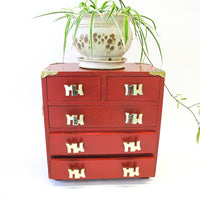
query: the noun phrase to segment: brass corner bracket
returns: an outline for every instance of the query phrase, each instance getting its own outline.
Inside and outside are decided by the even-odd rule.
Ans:
[[[41,78],[44,78],[48,76],[52,76],[58,74],[58,71],[52,71],[44,70],[46,71],[42,71],[41,74]]]
[[[165,71],[159,69],[154,71],[149,71],[149,74],[155,76],[159,76],[164,78],[165,76]]]

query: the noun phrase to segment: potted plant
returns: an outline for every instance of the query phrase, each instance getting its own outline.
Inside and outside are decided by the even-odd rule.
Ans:
[[[83,57],[79,58],[80,66],[87,68],[108,69],[123,68],[126,59],[122,57],[127,51],[131,45],[133,39],[133,35],[136,37],[141,45],[141,50],[140,63],[146,55],[148,59],[148,48],[147,37],[149,33],[152,36],[159,50],[160,55],[162,60],[162,54],[160,46],[156,36],[156,26],[153,20],[147,16],[141,15],[134,9],[127,5],[121,0],[118,1],[119,6],[115,1],[109,0],[105,1],[102,5],[98,6],[97,0],[87,0],[82,2],[76,7],[71,9],[65,8],[59,11],[43,14],[37,17],[52,15],[61,15],[55,19],[58,21],[65,18],[66,24],[64,33],[63,56],[63,60],[66,49],[67,38],[68,38],[70,31],[73,31],[72,43]],[[132,29],[130,28],[130,24],[132,25]]]
[[[56,18],[56,21],[66,18],[66,24],[64,33],[63,54],[63,60],[65,55],[67,39],[71,30],[73,32],[72,43],[83,56],[82,58],[78,58],[80,62],[79,66],[81,67],[99,69],[110,69],[123,68],[126,60],[122,57],[129,48],[134,34],[141,46],[141,51],[140,62],[142,62],[144,57],[146,57],[151,65],[153,65],[148,56],[149,52],[147,39],[148,33],[152,36],[157,46],[162,60],[162,52],[156,36],[156,26],[154,21],[150,18],[140,14],[134,9],[129,6],[126,6],[123,0],[118,0],[119,6],[117,5],[115,1],[109,0],[104,1],[102,5],[98,8],[97,0],[87,0],[82,2],[76,7],[72,9],[65,8],[59,11],[43,14],[36,17],[52,15],[62,15]],[[196,106],[199,110],[199,116],[200,114],[200,103],[197,103],[190,106],[185,105],[182,100],[187,100],[180,94],[174,96],[166,85],[164,86],[171,96],[177,103],[177,108],[180,105],[187,109],[193,116],[197,124],[198,130],[196,138],[197,144],[200,139],[200,122],[192,109]],[[132,24],[133,34],[129,24]]]

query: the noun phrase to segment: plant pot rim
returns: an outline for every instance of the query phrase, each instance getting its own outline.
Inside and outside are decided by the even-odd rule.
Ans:
[[[124,17],[124,14],[120,14],[122,13],[118,14],[112,14],[112,16],[117,17]],[[91,17],[91,13],[87,13],[89,14],[86,14],[82,17]],[[108,14],[110,13],[101,13],[103,17],[106,16],[110,15]],[[95,13],[94,16],[96,17],[100,17],[101,19],[101,16],[97,13]],[[73,17],[71,18],[75,18],[77,17]],[[129,14],[128,17],[130,17]]]

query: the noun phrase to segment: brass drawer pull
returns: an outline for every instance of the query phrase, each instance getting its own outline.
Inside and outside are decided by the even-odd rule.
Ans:
[[[126,177],[130,177],[139,176],[140,175],[139,172],[139,167],[134,167],[136,168],[123,168],[123,176]]]
[[[83,142],[79,142],[81,143],[71,143],[73,144],[66,143],[67,151],[69,153],[74,153],[85,152],[83,144]]]
[[[131,124],[142,124],[143,122],[142,123],[143,114],[131,113],[133,114],[127,113],[125,113],[126,117],[126,119],[125,123],[128,124],[131,122]]]
[[[75,169],[71,170],[73,169],[68,169],[69,174],[69,178],[71,179],[76,178],[74,179],[86,178],[85,171],[85,169],[83,168],[81,169]]]
[[[123,142],[124,146],[124,152],[131,152],[140,151],[141,150],[140,141],[139,140],[135,142]]]
[[[131,92],[132,94],[132,96],[143,95],[143,84],[132,84],[129,86],[128,84],[124,84],[125,88],[125,96],[129,96],[130,94]]]
[[[71,92],[71,96],[77,96],[79,94],[81,96],[85,95],[84,94],[82,88],[83,85],[82,84],[78,84],[78,90],[77,88],[76,90],[77,86],[75,85],[71,85],[67,86],[69,85],[64,85],[65,91],[65,96],[70,96],[70,90]]]
[[[78,119],[78,115],[72,115],[66,114],[67,121],[66,125],[71,125],[71,121],[72,123],[72,125],[75,126],[80,125],[84,125],[84,118],[83,120],[84,116],[83,114],[79,115],[79,117]]]

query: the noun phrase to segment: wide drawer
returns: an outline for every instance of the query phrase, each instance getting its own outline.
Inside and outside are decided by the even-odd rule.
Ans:
[[[120,178],[130,178],[147,177],[151,177],[155,176],[155,160],[153,156],[151,157],[135,157],[101,158],[75,158],[77,159],[69,158],[54,158],[51,160],[52,174],[52,179],[59,180],[87,179],[97,179]]]
[[[66,133],[51,133],[49,137],[50,139],[50,150],[52,157],[57,155],[62,156],[66,155],[70,156],[79,155],[93,155],[116,154],[126,154],[151,153],[155,153],[156,145],[156,132],[125,133],[120,132],[118,133],[110,133],[106,132],[106,133]]]
[[[100,100],[101,92],[101,77],[47,77],[47,90],[48,100],[51,101],[55,100],[60,101],[67,100],[65,101],[72,100],[70,101],[87,100]]]
[[[135,127],[152,127],[156,126],[157,114],[157,105],[147,104],[148,103],[144,104],[125,105],[119,106],[49,106],[49,116],[50,128],[69,128],[100,127],[122,127],[126,128]]]
[[[160,84],[160,78],[158,77],[108,77],[107,80],[107,100],[128,100],[126,101],[141,100],[156,101],[158,100]]]

